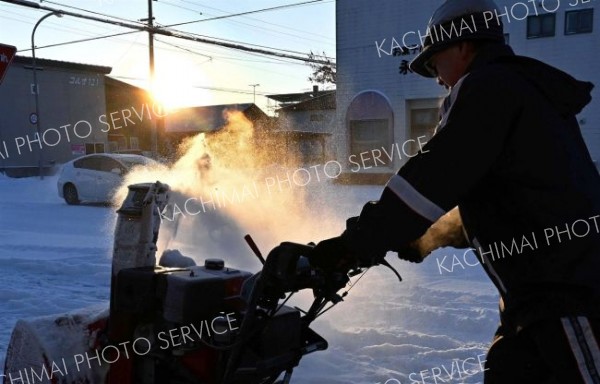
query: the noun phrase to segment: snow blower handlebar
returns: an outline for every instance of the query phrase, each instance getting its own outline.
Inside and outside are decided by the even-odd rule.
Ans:
[[[270,252],[262,271],[261,278],[264,284],[264,289],[260,304],[267,308],[272,308],[277,305],[278,300],[288,293],[293,293],[305,289],[312,289],[315,299],[320,298],[335,303],[341,301],[341,297],[336,293],[348,283],[348,270],[328,271],[313,267],[309,261],[309,255],[314,250],[314,245],[305,245],[288,242],[284,242]],[[306,314],[313,314],[316,318],[317,314],[310,311]]]
[[[309,328],[310,324],[321,314],[330,308],[325,308],[329,302],[332,306],[343,300],[338,293],[349,281],[348,273],[340,272],[326,272],[310,265],[308,257],[315,246],[288,242],[284,242],[272,250],[266,259],[261,272],[249,279],[242,293],[246,302],[246,309],[237,339],[236,347],[232,350],[221,383],[227,384],[248,383],[273,383],[280,373],[286,372],[282,383],[289,382],[293,368],[297,365],[303,356],[309,353],[327,348],[327,341]],[[273,327],[277,320],[287,316],[293,312],[302,314],[296,319],[280,330],[288,335],[298,330],[298,342],[287,351],[278,357],[278,363],[270,369],[270,374],[266,376],[258,375],[264,380],[255,380],[242,376],[244,362],[247,358],[248,347],[257,335],[264,335],[265,330]],[[311,289],[315,297],[308,311],[284,306],[293,294],[303,289]],[[282,334],[274,337],[286,337]]]

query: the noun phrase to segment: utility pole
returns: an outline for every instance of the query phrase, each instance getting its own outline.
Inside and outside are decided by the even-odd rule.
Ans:
[[[154,100],[155,80],[155,71],[154,48],[154,26],[153,7],[152,2],[157,0],[148,0],[148,19],[141,19],[141,21],[147,21],[148,30],[149,64],[149,69],[150,95]],[[156,157],[158,154],[158,131],[159,123],[163,121],[161,117],[159,120],[153,120],[151,131],[151,149]]]
[[[153,22],[154,18],[153,15],[153,11],[152,0],[148,0],[148,18],[147,23],[150,30],[148,31],[149,43],[149,61],[150,79],[151,87],[155,86],[154,85],[155,68],[154,57],[154,34],[152,30],[154,26]]]
[[[255,104],[256,88],[258,86],[260,86],[260,84],[250,84],[249,86],[253,87],[253,103]]]

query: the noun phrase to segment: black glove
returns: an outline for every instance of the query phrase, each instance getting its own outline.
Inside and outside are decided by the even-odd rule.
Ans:
[[[385,257],[388,251],[396,251],[400,259],[416,263],[422,262],[423,258],[418,249],[413,247],[408,243],[401,246],[392,244],[404,236],[403,229],[397,227],[389,208],[378,201],[371,201],[364,205],[360,216],[349,218],[346,223],[346,229],[341,236],[322,241],[315,247],[310,258],[311,265],[317,266],[327,270],[333,270],[350,267],[368,267],[379,264]]]
[[[388,251],[392,250],[392,246],[391,242],[395,236],[394,232],[398,231],[396,223],[391,220],[390,213],[388,209],[378,201],[370,201],[363,206],[360,216],[349,218],[346,224],[346,230],[342,235],[346,240],[350,249],[353,249],[366,264],[370,260],[375,261],[384,257]],[[371,262],[371,265],[376,264],[376,262]]]
[[[401,248],[396,251],[400,259],[408,261],[414,263],[421,263],[424,259],[424,258],[419,251],[419,250],[409,245],[405,246],[406,247]]]
[[[383,217],[381,207],[375,202],[369,202],[364,206],[360,216],[349,218],[346,223],[346,229],[341,236],[325,240],[317,244],[309,258],[312,265],[329,271],[338,270],[347,270],[357,267],[369,267],[378,264],[385,256],[388,249],[383,240],[383,235],[378,229],[382,224]]]
[[[344,239],[340,236],[320,241],[313,249],[308,257],[311,265],[315,267],[318,267],[326,271],[347,271],[357,265],[356,257],[349,249]]]
[[[348,249],[352,250],[358,266],[363,267],[368,267],[379,264],[380,260],[384,258],[388,250],[384,243],[376,232],[376,228],[370,225],[365,225],[365,220],[363,214],[359,217],[353,217],[348,219],[346,225],[346,229],[341,236]]]

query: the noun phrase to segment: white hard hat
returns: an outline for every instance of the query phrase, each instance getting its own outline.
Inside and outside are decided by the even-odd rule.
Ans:
[[[427,61],[436,53],[459,41],[472,40],[491,40],[500,42],[504,41],[503,25],[498,16],[498,8],[493,0],[447,0],[434,12],[427,26],[427,34],[423,43],[423,51],[409,63],[411,70],[425,77],[435,77],[426,66]]]

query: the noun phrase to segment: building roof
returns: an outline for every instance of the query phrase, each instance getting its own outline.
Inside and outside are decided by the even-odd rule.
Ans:
[[[36,67],[44,67],[42,66],[75,70],[79,71],[99,73],[103,74],[107,74],[112,71],[112,67],[103,66],[79,63],[55,60],[47,59],[36,57]],[[13,64],[20,64],[26,67],[32,65],[32,57],[20,56],[15,56],[13,60]]]
[[[121,88],[128,89],[136,91],[140,91],[147,92],[144,88],[139,87],[130,83],[125,82],[109,76],[105,76],[105,84]]]
[[[331,92],[335,92],[335,90],[328,90],[322,91],[318,90],[318,86],[314,86],[312,91],[297,93],[280,94],[268,95],[266,97],[281,103],[282,106],[287,106],[287,105],[305,101],[317,97],[327,94]]]
[[[288,112],[293,111],[323,110],[336,109],[336,90],[332,91],[324,92],[323,93],[315,97],[293,104],[287,105],[279,109],[278,111]]]
[[[182,133],[189,132],[212,132],[220,130],[226,124],[225,111],[238,111],[243,112],[246,117],[252,120],[268,117],[259,107],[252,103],[247,103],[243,104],[229,104],[183,108],[170,112],[165,119],[165,132],[178,132]]]

